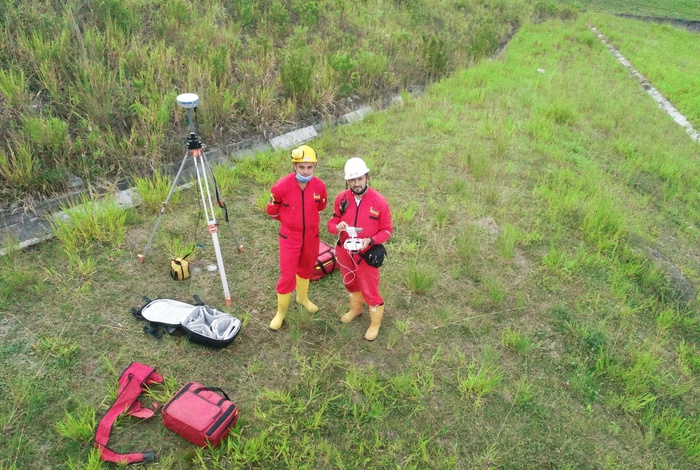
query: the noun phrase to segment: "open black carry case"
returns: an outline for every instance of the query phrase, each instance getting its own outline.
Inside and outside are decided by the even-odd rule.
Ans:
[[[182,330],[188,339],[192,342],[216,348],[222,348],[228,346],[239,334],[242,326],[241,321],[233,316],[204,304],[198,296],[194,296],[195,305],[170,299],[151,299],[144,297],[145,304],[138,309],[132,308],[132,313],[137,319],[148,322],[148,326],[144,327],[144,331],[158,338],[162,336],[161,328],[165,330],[168,334],[172,334],[178,330]]]

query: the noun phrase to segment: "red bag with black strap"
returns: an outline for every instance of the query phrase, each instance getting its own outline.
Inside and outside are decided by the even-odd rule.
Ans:
[[[324,242],[319,240],[319,253],[314,271],[310,278],[311,281],[315,281],[320,279],[333,272],[337,267],[337,265],[334,247]]]
[[[189,382],[179,390],[176,394],[162,409],[163,423],[166,427],[194,444],[204,447],[208,445],[217,446],[229,433],[231,428],[236,424],[238,417],[238,409],[222,389],[206,387],[196,382]]]

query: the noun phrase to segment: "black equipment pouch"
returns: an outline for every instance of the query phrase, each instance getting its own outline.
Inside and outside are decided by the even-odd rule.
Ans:
[[[387,252],[383,244],[375,244],[370,247],[365,253],[361,255],[364,260],[371,266],[378,268],[382,265]]]

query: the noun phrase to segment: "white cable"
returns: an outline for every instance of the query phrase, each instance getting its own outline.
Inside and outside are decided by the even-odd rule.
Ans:
[[[336,260],[340,266],[344,267],[349,271],[343,275],[343,282],[345,286],[353,282],[355,278],[355,273],[357,270],[358,266],[356,262],[352,253],[349,253],[350,257],[353,262],[355,269],[352,269],[340,262],[340,260],[336,254]],[[338,235],[338,239],[336,245],[340,249],[344,249],[341,244],[339,244],[340,239],[340,235]],[[346,279],[349,274],[353,276],[349,281]]]

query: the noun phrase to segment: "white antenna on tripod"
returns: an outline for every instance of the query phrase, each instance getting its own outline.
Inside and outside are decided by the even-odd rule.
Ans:
[[[169,193],[162,206],[154,228],[149,238],[143,253],[138,255],[139,261],[143,263],[166,208],[175,190],[178,181],[188,157],[192,157],[195,167],[199,191],[202,205],[207,221],[208,229],[211,234],[216,256],[218,268],[225,296],[226,305],[230,307],[232,303],[218,238],[218,225],[214,213],[214,208],[207,174],[208,162],[201,142],[197,136],[192,116],[198,105],[199,99],[196,94],[186,93],[177,96],[176,100],[179,106],[187,110],[189,122],[190,134],[187,140],[188,149],[176,175]],[[239,251],[242,252],[242,247],[238,241],[233,228],[228,221]],[[224,202],[217,200],[220,206]]]

